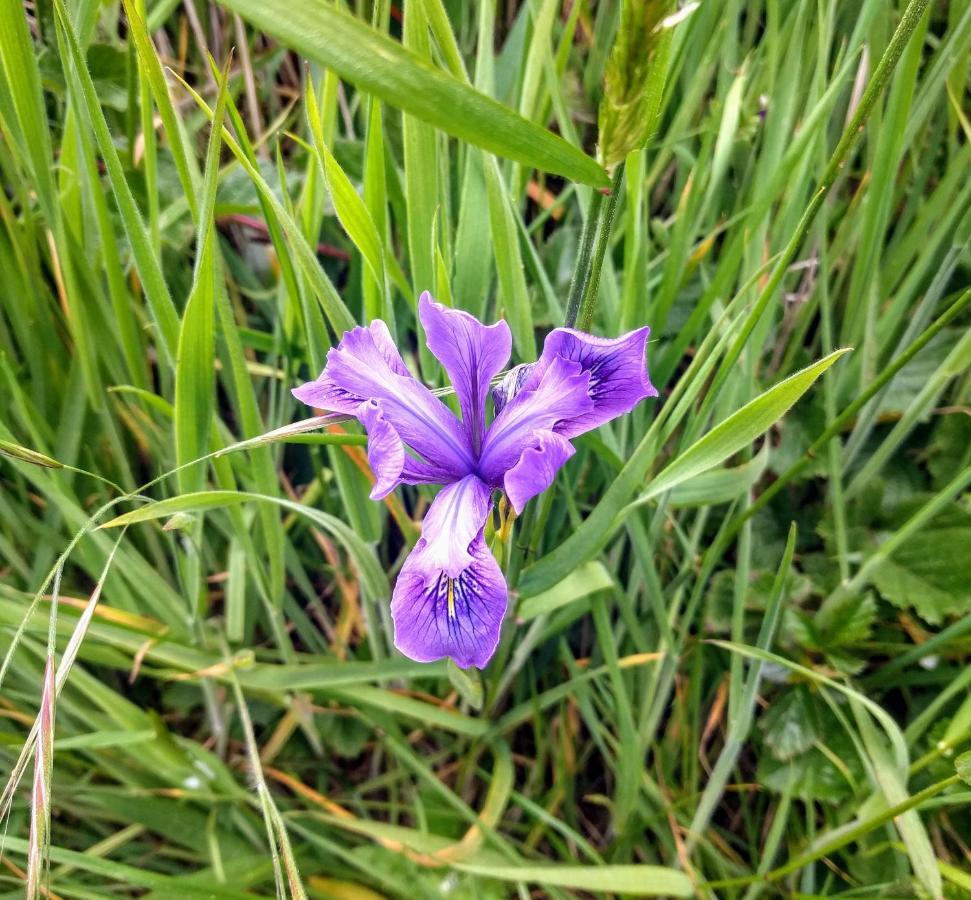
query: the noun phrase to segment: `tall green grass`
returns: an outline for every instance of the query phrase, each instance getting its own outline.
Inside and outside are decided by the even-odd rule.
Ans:
[[[967,3],[794,0],[711,3],[416,0],[332,3],[11,1],[0,5],[0,601],[0,893],[4,896],[311,897],[702,896],[962,896],[970,891],[971,668],[971,349],[970,8]],[[509,320],[516,363],[533,359],[547,329],[570,321],[604,336],[651,324],[648,365],[661,397],[578,442],[578,454],[517,522],[505,570],[514,594],[499,653],[484,673],[409,662],[392,648],[389,591],[432,494],[412,487],[372,504],[363,436],[354,425],[307,421],[288,389],[320,371],[328,348],[354,323],[385,318],[413,369],[435,389],[445,385],[414,314],[421,290],[484,318]]]

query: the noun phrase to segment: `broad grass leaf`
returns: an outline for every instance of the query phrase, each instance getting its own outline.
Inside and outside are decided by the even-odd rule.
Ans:
[[[52,864],[67,866],[99,876],[107,882],[151,890],[192,900],[211,900],[217,898],[228,900],[246,900],[254,895],[249,890],[240,890],[220,883],[214,878],[196,877],[190,882],[180,876],[156,873],[141,866],[135,866],[117,862],[94,855],[53,845],[50,849],[50,860]],[[13,836],[6,836],[5,847],[11,854],[26,856],[28,844],[26,840]]]
[[[769,461],[769,445],[766,441],[757,455],[750,460],[736,467],[710,469],[676,486],[671,492],[668,504],[673,507],[706,506],[730,502],[742,496],[757,483],[765,471]]]
[[[176,363],[175,402],[175,445],[177,462],[181,467],[205,455],[208,447],[214,409],[215,376],[213,366],[215,351],[216,243],[214,215],[222,131],[227,99],[227,78],[222,79],[212,123],[202,192],[203,196],[196,233],[196,248],[197,256],[192,287],[181,322]],[[201,489],[205,482],[205,470],[201,465],[182,470],[178,477],[184,491]]]
[[[777,384],[744,406],[706,434],[673,461],[656,477],[634,505],[643,503],[712,468],[748,445],[775,424],[830,366],[850,350],[840,349]]]
[[[177,513],[188,513],[217,508],[231,507],[250,502],[257,502],[275,504],[310,520],[336,538],[343,544],[354,561],[363,584],[374,599],[386,598],[390,593],[387,577],[376,559],[373,549],[340,519],[327,513],[287,499],[265,495],[225,490],[212,490],[185,494],[151,503],[115,518],[99,526],[99,530],[167,518]]]
[[[223,4],[302,55],[335,71],[341,78],[453,136],[501,156],[587,184],[605,187],[610,183],[603,169],[592,159],[560,137],[532,123],[510,109],[422,59],[393,40],[335,6],[320,0],[293,0],[283,16],[275,6],[258,0],[224,0]]]
[[[131,731],[127,730],[102,730],[54,739],[53,748],[56,752],[75,750],[85,750],[124,746],[152,741],[157,737],[154,730]]]
[[[612,587],[614,583],[613,577],[600,561],[591,561],[581,566],[568,575],[565,579],[548,590],[524,600],[517,611],[517,619],[522,622],[528,621],[541,615],[550,613],[564,606],[602,590]]]
[[[909,800],[908,781],[908,768],[892,757],[873,724],[871,717],[859,709],[859,705],[851,701],[861,736],[871,765],[874,778],[890,806],[896,806]],[[911,808],[894,817],[894,824],[902,840],[916,878],[932,897],[942,897],[942,882],[935,851],[924,823],[917,809]]]
[[[941,741],[943,747],[952,747],[959,742],[965,740],[971,733],[971,694],[968,694],[965,700],[951,719]]]
[[[306,106],[314,148],[317,153],[330,193],[336,213],[345,231],[359,250],[375,281],[383,287],[385,279],[384,251],[381,239],[366,205],[341,167],[325,140],[312,80],[308,80]]]
[[[101,154],[140,279],[145,296],[162,338],[158,345],[171,362],[176,353],[180,323],[178,315],[167,286],[160,262],[154,251],[131,188],[126,179],[120,156],[115,146],[109,126],[99,102],[97,90],[91,77],[70,16],[61,0],[55,0],[54,8],[66,50],[72,65],[66,66],[71,85],[78,98],[76,105],[84,125],[92,131]]]
[[[470,861],[455,865],[461,870],[504,881],[533,883],[549,887],[561,887],[576,890],[642,896],[688,897],[693,895],[694,890],[691,880],[686,874],[675,869],[648,865],[610,865],[588,866],[550,865],[481,865]]]

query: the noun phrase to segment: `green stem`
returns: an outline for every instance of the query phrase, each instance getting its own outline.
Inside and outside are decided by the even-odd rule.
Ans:
[[[576,323],[590,273],[592,251],[604,196],[599,190],[593,189],[590,198],[583,228],[576,262],[570,284],[565,321],[566,327],[573,327]]]
[[[598,240],[582,302],[579,318],[579,330],[590,331],[597,300],[601,273],[604,258],[608,249],[613,220],[616,212],[624,171],[624,161],[617,165],[613,175],[610,194],[600,216]]]
[[[794,859],[782,866],[762,875],[733,878],[710,882],[699,886],[708,889],[738,887],[761,881],[772,881],[792,873],[858,839],[911,809],[915,808],[942,791],[960,781],[959,775],[953,775],[909,797],[905,800],[862,822],[819,846],[815,849]]]

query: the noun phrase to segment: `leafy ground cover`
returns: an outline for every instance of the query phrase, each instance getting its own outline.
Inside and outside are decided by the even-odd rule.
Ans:
[[[5,896],[301,897],[754,896],[967,896],[971,870],[971,698],[971,323],[969,281],[971,7],[966,3],[799,0],[712,3],[410,0],[389,4],[44,0],[0,4],[0,454],[0,818],[0,891]],[[649,324],[648,364],[660,397],[577,441],[577,454],[496,544],[513,597],[498,655],[484,671],[410,662],[393,649],[388,596],[433,493],[409,487],[373,504],[363,435],[354,423],[306,423],[289,389],[321,371],[329,347],[353,324],[384,318],[412,368],[433,388],[447,384],[416,323],[421,290],[484,319],[510,322],[516,363],[533,360],[547,330],[571,321],[607,337]]]

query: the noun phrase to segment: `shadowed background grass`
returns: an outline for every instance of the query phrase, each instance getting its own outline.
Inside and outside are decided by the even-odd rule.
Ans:
[[[2,896],[304,897],[711,896],[962,896],[971,891],[970,763],[971,685],[971,335],[969,313],[971,7],[966,3],[799,0],[704,2],[329,2],[13,0],[0,5],[0,659]],[[571,320],[607,337],[649,323],[648,365],[661,397],[582,440],[553,487],[531,503],[502,552],[513,595],[500,652],[484,673],[406,661],[391,644],[390,587],[433,493],[412,487],[372,504],[363,436],[353,422],[284,428],[307,415],[288,390],[322,369],[327,350],[354,323],[385,318],[412,369],[434,388],[446,384],[415,319],[420,290],[484,318],[510,321],[515,363],[533,360],[547,330]]]

